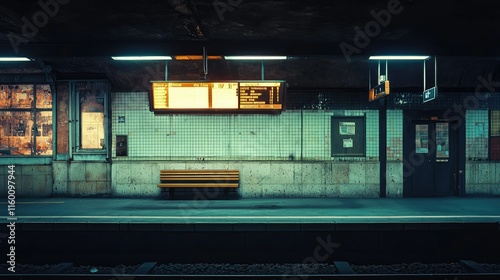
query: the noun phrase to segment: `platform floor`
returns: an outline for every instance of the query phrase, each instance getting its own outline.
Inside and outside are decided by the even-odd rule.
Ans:
[[[380,198],[366,199],[344,198],[285,198],[218,200],[171,200],[148,198],[133,199],[117,198],[28,198],[16,200],[15,215],[16,223],[167,223],[171,224],[222,223],[238,224],[259,223],[406,223],[500,223],[500,198],[488,198],[470,197],[464,198],[448,197],[446,198]],[[5,207],[3,213],[7,213],[7,202],[1,202],[0,207]],[[1,218],[6,221],[9,217],[4,214]]]

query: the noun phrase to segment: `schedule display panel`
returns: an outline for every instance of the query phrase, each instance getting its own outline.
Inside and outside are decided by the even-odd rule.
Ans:
[[[285,81],[155,81],[151,82],[150,105],[152,111],[157,112],[169,112],[216,111],[221,112],[250,111],[254,112],[277,111],[283,110]]]

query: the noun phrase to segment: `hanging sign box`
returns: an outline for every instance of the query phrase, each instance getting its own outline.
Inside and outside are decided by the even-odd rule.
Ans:
[[[429,101],[434,100],[437,96],[437,88],[435,87],[428,89],[423,92],[423,103],[425,103]]]
[[[389,81],[386,81],[382,83],[369,90],[369,102],[371,102],[386,96],[390,94],[390,86]]]

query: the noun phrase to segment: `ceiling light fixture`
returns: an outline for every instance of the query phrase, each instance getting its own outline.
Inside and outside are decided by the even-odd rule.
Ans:
[[[129,60],[133,61],[140,60],[170,60],[172,59],[171,56],[113,56],[112,59],[115,60]]]
[[[414,56],[371,56],[370,55],[369,60],[425,60],[429,58],[429,56],[416,56],[412,55]]]
[[[224,56],[225,60],[286,60],[287,58],[287,56]]]
[[[201,55],[178,55],[174,56],[175,60],[203,60],[203,56]],[[218,60],[222,59],[222,56],[207,56],[208,60]]]
[[[25,57],[0,57],[0,62],[7,62],[24,61],[30,61],[30,59]]]

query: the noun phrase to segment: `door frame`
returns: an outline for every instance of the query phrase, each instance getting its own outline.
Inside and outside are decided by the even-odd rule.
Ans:
[[[415,122],[421,121],[436,122],[452,122],[451,129],[457,130],[458,139],[456,139],[457,151],[456,165],[457,167],[457,183],[453,192],[453,196],[465,196],[465,141],[466,137],[465,120],[465,113],[461,114],[458,114],[449,110],[403,110],[403,193],[403,197],[412,197],[412,167],[408,160],[409,157],[412,152],[412,148],[411,141],[414,141],[413,132]]]

